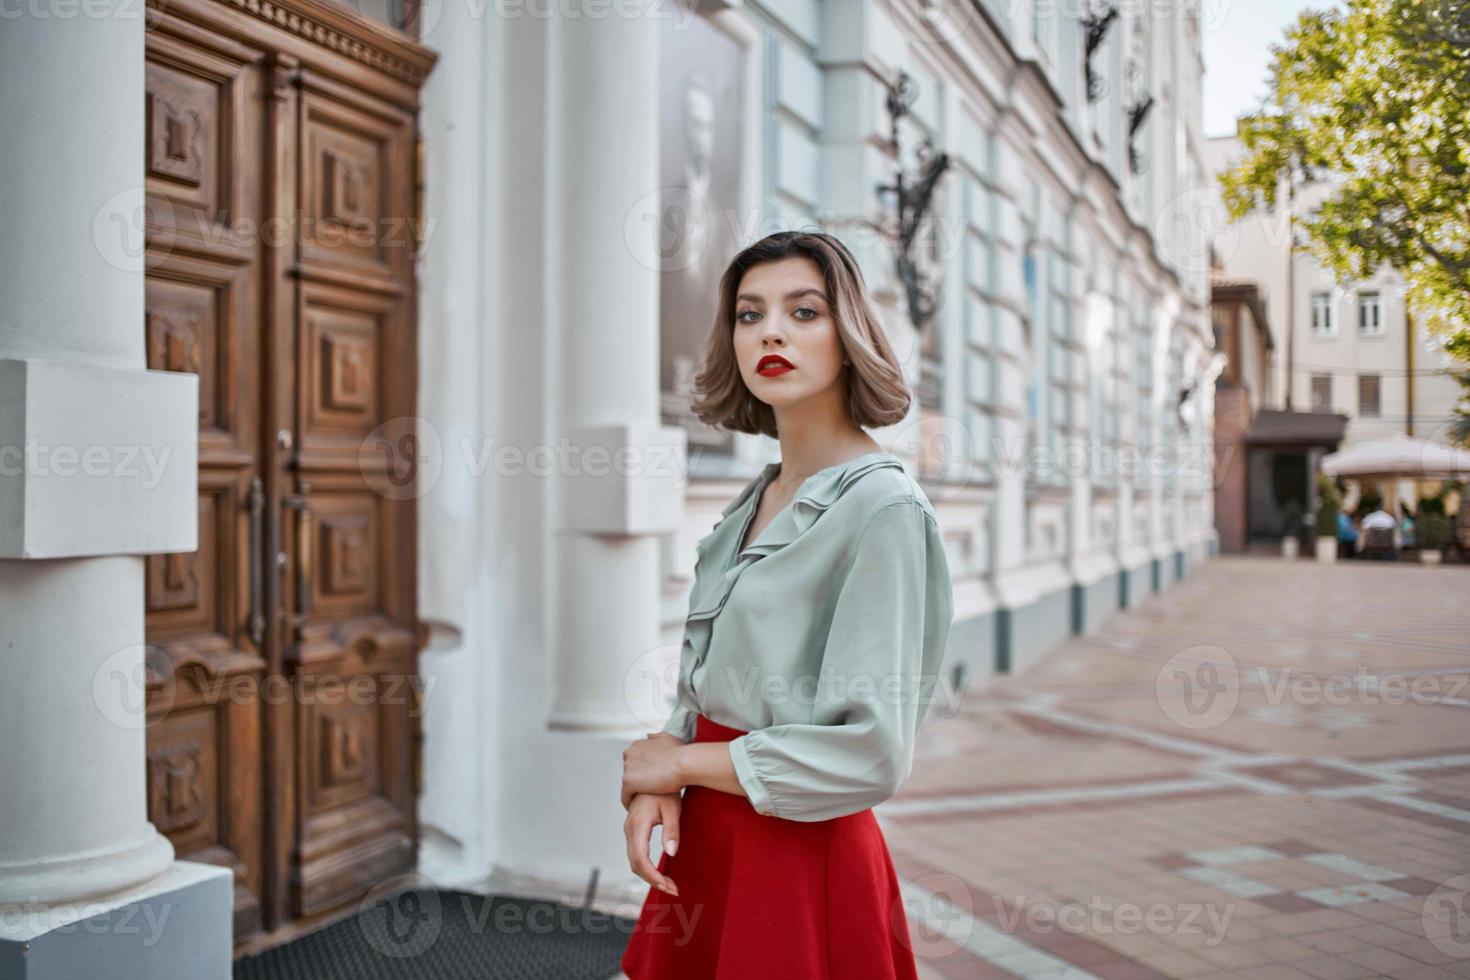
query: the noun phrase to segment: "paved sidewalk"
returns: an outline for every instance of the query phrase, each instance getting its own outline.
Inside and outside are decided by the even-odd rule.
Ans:
[[[1066,642],[1027,672],[967,693],[955,714],[927,719],[913,773],[900,795],[876,809],[909,897],[908,915],[925,978],[1067,977],[1470,978],[1470,569],[1391,563],[1340,563],[1222,557],[1195,568],[1192,577],[1111,620],[1095,635]]]

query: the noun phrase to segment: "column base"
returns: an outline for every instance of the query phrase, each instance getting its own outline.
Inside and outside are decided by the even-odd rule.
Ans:
[[[146,883],[164,873],[173,864],[174,852],[172,846],[150,823],[143,837],[112,848],[19,866],[0,864],[0,908],[23,907],[39,901],[49,903],[72,903],[99,896],[107,896]]]
[[[227,868],[180,861],[147,884],[93,902],[58,905],[0,905],[0,980],[73,980],[80,977],[136,977],[151,980],[229,980],[232,968],[233,873]]]

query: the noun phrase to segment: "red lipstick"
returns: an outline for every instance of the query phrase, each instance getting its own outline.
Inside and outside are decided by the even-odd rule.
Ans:
[[[769,354],[761,357],[755,372],[765,377],[775,377],[795,369],[793,365],[782,356],[775,354]]]

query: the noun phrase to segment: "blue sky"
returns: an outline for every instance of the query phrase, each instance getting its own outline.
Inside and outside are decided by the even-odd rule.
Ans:
[[[1320,9],[1342,6],[1335,0],[1201,0],[1201,20],[1205,66],[1204,91],[1204,131],[1207,136],[1229,135],[1235,131],[1234,119],[1253,109],[1264,92],[1266,73],[1270,57],[1268,45],[1280,42],[1288,25],[1294,22],[1299,11],[1310,8]]]

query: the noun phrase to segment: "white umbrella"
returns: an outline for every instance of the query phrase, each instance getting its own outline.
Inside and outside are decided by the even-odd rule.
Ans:
[[[1326,455],[1321,462],[1321,470],[1330,476],[1357,478],[1453,479],[1470,477],[1470,453],[1444,443],[1397,434],[1388,438],[1362,443],[1341,451]]]

